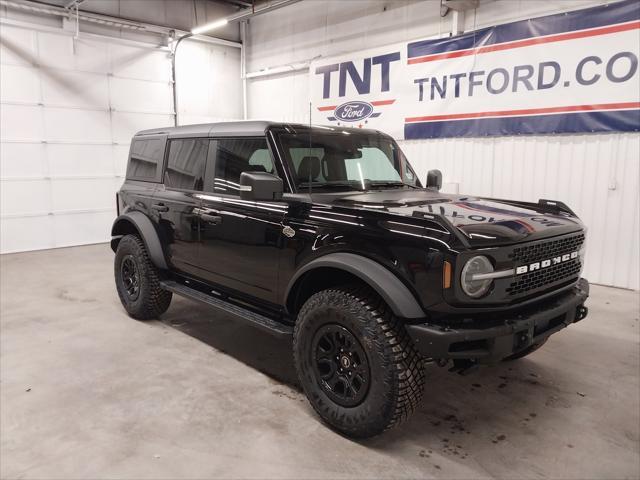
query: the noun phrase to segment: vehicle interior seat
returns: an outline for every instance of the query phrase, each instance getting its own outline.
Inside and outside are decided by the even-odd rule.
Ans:
[[[298,168],[298,177],[299,181],[306,182],[310,181],[313,182],[317,181],[320,174],[321,167],[319,158],[315,156],[306,156],[302,158],[302,159]]]

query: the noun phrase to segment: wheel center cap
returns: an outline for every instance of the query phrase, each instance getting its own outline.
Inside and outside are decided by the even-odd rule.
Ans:
[[[346,356],[342,356],[340,360],[341,364],[343,368],[349,368],[351,364],[351,363],[350,359]]]

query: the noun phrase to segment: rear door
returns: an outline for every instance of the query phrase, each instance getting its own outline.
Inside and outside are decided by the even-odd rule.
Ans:
[[[271,154],[264,137],[250,138],[220,138],[212,141],[207,167],[205,191],[201,197],[201,233],[200,264],[204,276],[208,281],[263,301],[277,303],[278,264],[282,243],[282,222],[286,208],[285,202],[264,202],[244,201],[239,198],[240,174],[245,171],[264,171],[277,174]]]
[[[200,219],[197,213],[201,200],[196,196],[203,191],[206,161],[210,142],[209,138],[179,138],[169,140],[166,155],[163,182],[156,191],[151,208],[160,231],[169,263],[173,269],[191,275],[199,275],[198,262],[198,249],[200,238]]]

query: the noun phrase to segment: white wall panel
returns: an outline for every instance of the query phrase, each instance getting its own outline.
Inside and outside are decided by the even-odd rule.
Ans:
[[[17,251],[100,242],[110,239],[110,226],[115,216],[115,192],[120,188],[125,174],[130,140],[139,130],[174,125],[171,73],[171,59],[167,48],[92,36],[74,39],[71,32],[33,29],[2,24],[0,39],[0,178],[1,252]],[[240,118],[242,110],[239,53],[237,48],[223,47],[192,41],[182,45],[193,58],[177,68],[189,69],[182,74],[184,84],[177,89],[186,93],[180,104],[184,117],[206,121]]]
[[[42,115],[42,107],[26,105],[21,105],[3,104],[0,110],[0,137],[4,141],[42,141],[44,134]]]
[[[54,216],[51,230],[51,234],[57,247],[78,245],[78,238],[82,238],[84,243],[97,243],[105,241],[105,231],[109,235],[113,221],[117,214],[116,209],[108,209],[110,210],[93,212],[64,214]],[[110,248],[105,244],[104,249]]]
[[[11,65],[6,65],[3,69],[0,78],[0,101],[5,102],[36,103],[40,101],[40,90],[38,70],[29,66]]]
[[[57,246],[54,241],[53,228],[54,225],[53,216],[25,216],[21,217],[2,217],[0,220],[0,231],[3,233],[0,236],[0,248],[2,252],[10,252],[34,250],[50,248]]]
[[[37,37],[38,63],[47,67],[60,68],[76,71],[92,72],[105,74],[109,72],[108,51],[108,43],[81,37],[75,40],[68,35],[60,35],[56,33],[38,32]]]
[[[197,123],[222,120],[242,119],[242,95],[240,75],[240,53],[239,49],[226,48],[187,40],[180,45],[176,60],[178,106],[179,120],[180,124],[190,124],[197,118]]]
[[[0,58],[3,64],[12,64],[30,66],[37,63],[37,52],[36,33],[33,31],[9,27],[5,25],[0,25],[0,35],[3,39],[0,43]]]
[[[118,174],[115,167],[113,155],[114,149],[112,145],[88,145],[66,144],[47,144],[48,167],[51,177],[70,177],[113,176]]]
[[[478,28],[530,18],[595,6],[604,3],[611,3],[611,0],[495,0],[484,3],[476,12],[470,11],[465,17],[465,30],[473,30],[474,25]]]
[[[125,176],[126,172],[129,150],[129,144],[119,145],[113,145],[111,152],[114,168],[114,172],[117,178],[122,178]]]
[[[44,114],[45,141],[72,142],[81,144],[90,143],[111,143],[111,125],[109,112],[102,110],[86,110],[66,108],[44,108]]]
[[[115,78],[110,79],[111,97],[111,107],[117,110],[131,111],[152,112],[167,114],[173,111],[173,101],[171,84],[168,82],[164,83],[133,79]]]
[[[259,16],[251,20],[248,59],[248,71],[256,71],[264,68],[305,61],[318,56],[327,56],[390,44],[396,42],[435,35],[446,30],[450,24],[450,17],[442,19],[439,14],[439,0],[396,0],[392,1],[376,0],[357,0],[353,1],[306,1],[289,6],[284,10]]]
[[[112,176],[105,178],[101,178],[53,179],[51,183],[51,207],[54,212],[63,212],[85,210],[101,210],[113,208],[115,204],[114,180]]]
[[[50,182],[43,180],[13,180],[3,182],[0,194],[0,215],[5,216],[11,216],[45,214],[50,211]],[[8,233],[3,230],[2,235],[4,236]]]
[[[109,85],[107,76],[93,73],[67,71],[55,69],[46,69],[41,76],[42,92],[42,102],[47,106],[96,108],[105,110],[109,108]]]
[[[155,50],[113,43],[109,45],[110,71],[113,75],[126,78],[140,79],[144,79],[152,81],[167,82],[171,80],[171,68],[170,57],[167,51],[159,49]]]
[[[249,88],[249,117],[255,119],[274,120],[307,123],[309,119],[309,104],[310,94],[308,72],[295,72],[291,74],[264,77],[259,80],[251,80]]]
[[[34,177],[41,178],[48,175],[48,168],[45,145],[40,143],[0,143],[0,178],[15,178]]]
[[[167,115],[140,113],[120,112],[116,111],[111,113],[112,123],[112,136],[115,141],[121,143],[129,143],[134,134],[141,130],[159,127],[173,126],[174,121],[172,115]]]

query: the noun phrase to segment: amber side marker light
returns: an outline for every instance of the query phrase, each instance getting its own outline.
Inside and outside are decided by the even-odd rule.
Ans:
[[[444,261],[443,270],[443,289],[447,289],[451,287],[452,269],[451,265],[448,261]]]

